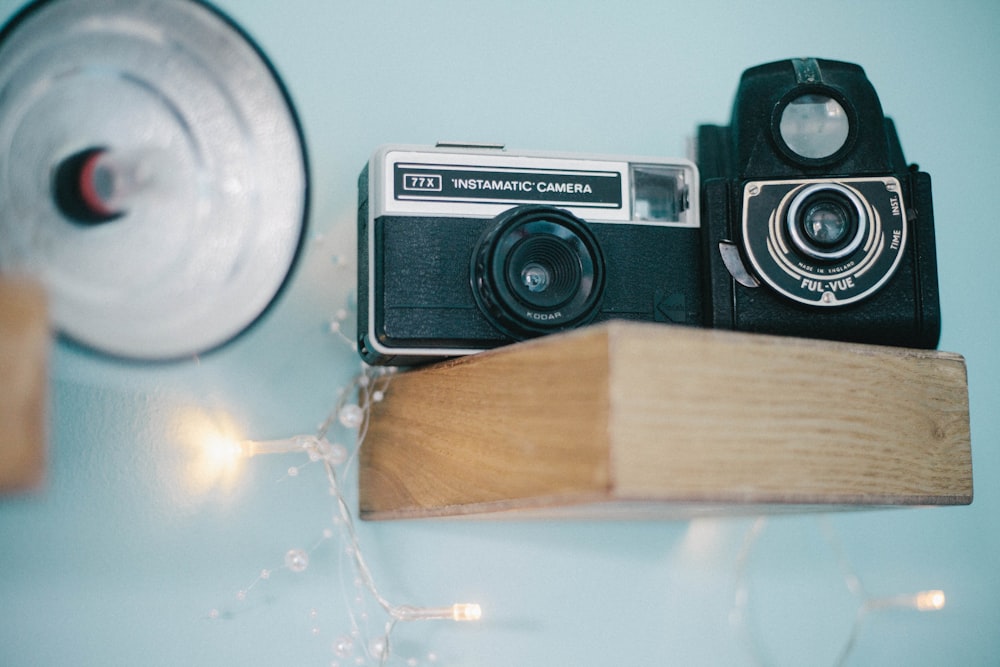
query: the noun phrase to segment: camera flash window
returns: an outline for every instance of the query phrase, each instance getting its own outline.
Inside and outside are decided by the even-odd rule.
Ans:
[[[680,221],[682,213],[688,209],[687,198],[688,194],[683,172],[673,166],[649,164],[632,164],[631,169],[631,194],[634,219],[646,221],[671,222]]]
[[[781,114],[779,130],[782,141],[794,154],[807,159],[825,159],[837,153],[846,143],[849,135],[850,123],[847,113],[841,104],[831,97],[820,94],[806,94],[792,99],[784,108]]]

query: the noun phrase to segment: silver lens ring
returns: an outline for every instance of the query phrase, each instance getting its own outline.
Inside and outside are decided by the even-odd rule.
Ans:
[[[868,232],[868,217],[866,207],[859,197],[852,189],[837,183],[826,182],[808,185],[796,193],[788,208],[786,216],[786,228],[791,239],[797,249],[814,258],[822,260],[840,260],[853,254],[861,245]],[[807,204],[817,200],[822,201],[821,195],[825,193],[836,193],[833,199],[849,201],[851,209],[845,213],[854,214],[855,228],[853,237],[845,244],[838,244],[834,249],[825,250],[804,238],[798,220],[805,210]]]

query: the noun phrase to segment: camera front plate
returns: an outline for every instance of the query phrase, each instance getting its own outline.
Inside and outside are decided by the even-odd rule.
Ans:
[[[899,180],[892,177],[873,178],[811,179],[748,182],[743,189],[742,224],[743,247],[752,267],[761,280],[783,296],[803,304],[820,307],[838,307],[861,301],[878,291],[893,275],[902,257],[907,241],[907,224]],[[834,259],[825,259],[805,252],[788,231],[797,223],[787,219],[798,194],[807,188],[815,189],[817,185],[850,192],[860,204],[858,212],[861,238],[852,252]]]

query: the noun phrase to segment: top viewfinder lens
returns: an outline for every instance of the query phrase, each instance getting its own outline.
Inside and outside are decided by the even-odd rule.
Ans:
[[[840,103],[828,96],[817,94],[806,94],[791,100],[782,111],[779,127],[780,136],[788,148],[798,156],[808,159],[823,159],[834,155],[846,144],[850,129],[850,123],[847,113]]]

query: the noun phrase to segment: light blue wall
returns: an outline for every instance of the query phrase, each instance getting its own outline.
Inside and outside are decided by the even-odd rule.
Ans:
[[[231,422],[248,437],[269,438],[313,431],[358,363],[353,353],[326,329],[329,321],[352,298],[356,175],[376,145],[388,142],[431,143],[439,139],[496,140],[524,149],[682,156],[697,122],[726,122],[739,74],[747,65],[811,54],[862,63],[898,127],[907,157],[933,176],[944,327],[940,348],[965,354],[969,366],[976,499],[971,507],[903,510],[770,520],[745,558],[741,550],[754,519],[604,523],[437,522],[361,524],[358,533],[384,595],[399,603],[481,602],[486,615],[479,624],[424,623],[400,626],[394,635],[398,664],[428,665],[431,651],[446,665],[754,665],[755,654],[774,665],[831,665],[849,634],[860,600],[846,592],[844,562],[875,598],[942,588],[949,603],[937,614],[891,609],[865,619],[847,665],[996,665],[1000,655],[1000,447],[997,274],[1000,125],[1000,5],[985,0],[957,2],[378,2],[225,0],[219,4],[256,37],[282,73],[300,111],[312,161],[312,235],[293,283],[268,318],[236,343],[204,359],[151,368],[118,364],[60,344],[53,346],[51,471],[44,493],[0,500],[0,665],[352,665],[361,652],[339,659],[332,643],[349,633],[356,591],[339,533],[322,542],[334,511],[319,467],[287,477],[300,458],[276,457],[250,460],[228,487],[198,485],[184,427],[199,418]],[[280,568],[286,551],[318,544],[305,573]],[[751,592],[745,622],[733,622],[733,600],[741,586]],[[274,573],[236,599],[264,568]],[[2,0],[0,15],[9,16],[20,3]],[[384,620],[371,608],[374,628]]]

